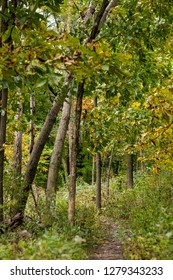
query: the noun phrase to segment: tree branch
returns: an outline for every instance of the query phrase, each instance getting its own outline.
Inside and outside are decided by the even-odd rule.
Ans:
[[[113,0],[109,1],[107,0],[103,0],[101,7],[98,13],[94,22],[93,29],[92,27],[91,33],[87,41],[88,42],[95,39],[96,37],[99,33],[102,27],[106,20],[108,14],[111,8],[116,6],[118,2],[118,0]]]
[[[111,0],[107,7],[106,8],[101,19],[99,23],[98,29],[98,33],[100,31],[106,20],[107,16],[110,11],[110,9],[117,6],[118,0]]]
[[[84,24],[83,25],[87,24],[89,20],[92,16],[94,14],[95,10],[97,4],[93,3],[96,1],[91,1],[88,8],[84,18]]]
[[[90,42],[88,41],[94,40],[99,32],[98,29],[99,24],[102,17],[106,8],[109,3],[109,1],[107,0],[103,0],[101,7],[95,19],[93,27],[91,31],[91,33],[87,41]]]

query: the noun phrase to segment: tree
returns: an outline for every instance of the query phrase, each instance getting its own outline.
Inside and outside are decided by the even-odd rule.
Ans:
[[[127,188],[133,188],[133,154],[127,154]]]
[[[46,194],[47,198],[47,200],[50,200],[52,195],[54,195],[54,197],[57,190],[57,181],[61,163],[61,157],[63,146],[67,131],[70,117],[71,105],[71,91],[69,91],[66,100],[64,101],[61,118],[60,121],[56,136],[55,142],[51,158],[50,163],[48,175],[47,188]]]
[[[80,123],[82,108],[82,100],[84,92],[84,83],[86,82],[82,81],[84,82],[79,83],[75,109],[74,114],[74,119],[72,119],[71,127],[70,150],[69,161],[70,159],[70,177],[69,190],[68,219],[71,226],[74,226],[75,216],[75,206],[76,186],[76,166],[78,151],[79,141]]]

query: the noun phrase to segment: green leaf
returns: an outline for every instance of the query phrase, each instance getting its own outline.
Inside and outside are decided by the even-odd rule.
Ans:
[[[102,70],[105,71],[109,71],[109,65],[105,64],[107,65],[102,65]]]
[[[38,88],[43,86],[47,84],[47,78],[41,78],[43,79],[38,79],[35,86]]]
[[[16,26],[12,29],[11,37],[12,35],[12,39],[15,43],[19,44],[17,43],[20,43],[20,36],[21,38],[20,33]]]
[[[10,25],[3,35],[2,37],[3,41],[4,42],[8,41],[9,37],[10,38],[13,27],[14,29],[13,25]]]

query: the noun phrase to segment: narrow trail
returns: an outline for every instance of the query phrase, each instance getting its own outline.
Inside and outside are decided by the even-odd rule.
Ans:
[[[122,260],[123,258],[122,246],[120,241],[116,236],[116,235],[118,228],[115,224],[106,220],[102,222],[107,229],[107,232],[105,237],[102,243],[94,245],[93,251],[91,256],[90,259],[97,260]]]

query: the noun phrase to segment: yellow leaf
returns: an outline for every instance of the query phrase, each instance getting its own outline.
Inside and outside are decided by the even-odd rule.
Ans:
[[[133,103],[131,107],[134,109],[138,109],[140,107],[141,103],[136,101],[136,102]]]

